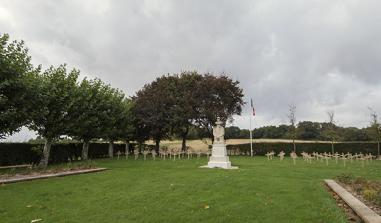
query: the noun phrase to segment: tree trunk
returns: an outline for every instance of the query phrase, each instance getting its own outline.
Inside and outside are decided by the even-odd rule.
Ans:
[[[334,143],[335,142],[331,141],[331,146],[332,154],[334,154]]]
[[[296,152],[296,148],[295,139],[293,139],[293,151]]]
[[[186,149],[186,143],[187,137],[189,130],[189,128],[186,128],[186,131],[182,132],[182,151],[185,151]]]
[[[128,140],[126,141],[125,150],[125,154],[129,154],[129,150],[130,144]]]
[[[109,143],[109,157],[112,158],[113,158],[114,154],[114,143],[115,142],[111,141]]]
[[[139,142],[139,147],[138,145],[139,149],[138,147],[139,153],[140,155],[142,153],[142,149],[143,143],[141,142]]]
[[[40,162],[39,166],[44,167],[44,168],[47,167],[49,160],[50,151],[52,142],[52,139],[50,138],[46,138],[43,150],[43,157]]]
[[[380,159],[380,141],[378,141],[378,155]]]
[[[88,160],[88,156],[89,144],[89,140],[84,140],[83,144],[82,153],[82,159],[84,160]]]
[[[160,139],[156,139],[155,142],[155,150],[157,154],[159,154],[160,144]]]

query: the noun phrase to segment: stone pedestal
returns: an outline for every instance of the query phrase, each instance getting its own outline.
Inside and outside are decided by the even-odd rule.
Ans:
[[[217,168],[230,169],[231,167],[231,161],[230,163],[229,158],[227,155],[226,145],[223,143],[219,144],[214,144],[213,143],[212,154],[209,161],[207,166],[210,168]]]

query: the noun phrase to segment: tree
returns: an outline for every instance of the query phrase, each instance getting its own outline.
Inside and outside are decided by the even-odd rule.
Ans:
[[[320,137],[320,123],[308,121],[298,122],[297,132],[298,134],[298,138],[301,139],[307,140],[316,139]]]
[[[101,124],[102,128],[102,132],[101,137],[109,141],[109,157],[113,158],[114,152],[114,142],[122,137],[121,135],[120,124],[123,123],[126,115],[126,110],[125,97],[124,93],[117,89],[113,88],[108,85],[104,85],[102,91],[103,92],[102,97],[102,101],[100,104],[100,108],[103,112],[99,114],[100,116]]]
[[[196,88],[203,79],[202,76],[195,71],[191,72],[183,72],[179,75],[174,75],[174,80],[176,83],[172,89],[174,91],[169,94],[174,95],[175,99],[174,106],[171,107],[172,121],[172,127],[174,132],[180,135],[182,142],[182,150],[185,151],[186,147],[186,140],[190,129],[193,124],[198,116],[198,101],[196,96],[197,92]]]
[[[229,126],[231,127],[226,127],[225,130],[225,139],[235,139],[240,138],[241,134],[240,136],[241,131],[239,127],[235,126]]]
[[[69,129],[69,135],[75,138],[77,138],[83,141],[82,156],[83,161],[88,159],[89,144],[92,139],[96,138],[100,138],[102,134],[102,123],[104,108],[102,105],[104,98],[105,90],[107,90],[107,86],[99,79],[89,80],[85,78],[80,84],[73,98],[73,104],[68,112],[74,121],[73,122],[74,126]]]
[[[331,142],[331,147],[332,153],[333,155],[335,151],[334,148],[334,143],[337,139],[338,141],[338,135],[337,130],[336,132],[337,127],[334,120],[335,113],[332,109],[331,111],[327,111],[328,118],[328,123],[323,128],[322,133],[323,137],[330,140]]]
[[[347,128],[343,128],[343,136],[342,136],[344,141],[368,141],[369,139],[369,137],[365,129],[359,129],[355,127],[349,127]]]
[[[371,108],[369,108],[370,112],[370,119],[371,117],[370,124],[370,134],[371,138],[377,142],[377,147],[378,151],[377,152],[378,156],[380,156],[380,150],[381,132],[381,126],[378,120],[378,116],[376,112]]]
[[[24,45],[23,41],[17,41],[9,42],[9,34],[0,35],[0,124],[0,139],[5,137],[7,135],[18,131],[20,127],[27,124],[29,115],[32,112],[35,94],[34,87],[32,86],[34,78],[40,71],[40,68],[34,69],[31,63],[31,58],[28,54],[28,50]]]
[[[236,115],[240,115],[242,111],[242,105],[244,105],[243,98],[243,90],[239,86],[239,81],[234,81],[225,75],[216,76],[209,74],[203,75],[203,80],[196,86],[195,90],[196,96],[198,103],[197,112],[198,110],[198,116],[195,121],[195,124],[200,127],[205,129],[209,133],[209,137],[213,139],[212,134],[212,128],[215,124],[218,116],[225,124],[228,121],[232,121],[232,116],[236,114]]]
[[[145,136],[148,130],[150,136],[154,139],[156,152],[159,152],[160,141],[168,136],[173,126],[174,108],[176,101],[175,95],[177,82],[174,76],[165,75],[158,78],[150,84],[146,84],[142,89],[138,91],[136,95],[133,99],[135,105],[134,107],[135,125],[141,136]]]
[[[79,71],[74,69],[68,73],[65,65],[62,65],[56,68],[52,67],[48,69],[41,75],[37,77],[38,85],[35,86],[39,93],[37,100],[38,104],[35,105],[36,112],[30,114],[31,122],[28,126],[31,129],[35,131],[41,136],[45,138],[45,143],[43,151],[43,157],[40,163],[41,166],[46,167],[48,164],[51,145],[53,141],[62,135],[67,134],[73,124],[69,111],[73,105],[73,95],[77,90],[77,80],[79,75]]]
[[[290,104],[292,105],[289,105],[289,112],[288,116],[290,124],[290,131],[293,143],[293,151],[296,152],[296,146],[295,142],[296,134],[296,106],[294,104]]]
[[[125,141],[125,149],[126,155],[130,149],[129,144],[130,146],[130,141],[135,139],[136,138],[135,133],[135,129],[133,123],[134,118],[133,116],[132,109],[134,105],[133,104],[132,100],[125,97],[120,105],[121,107],[121,111],[120,118],[116,124],[117,128],[116,135],[118,139]]]

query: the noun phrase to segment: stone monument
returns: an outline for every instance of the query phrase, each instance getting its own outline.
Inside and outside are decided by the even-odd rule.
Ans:
[[[214,140],[212,148],[212,155],[211,155],[207,166],[203,167],[212,168],[234,169],[236,169],[239,167],[232,167],[228,157],[227,154],[226,146],[224,138],[225,131],[223,125],[222,127],[223,122],[218,117],[217,120],[216,125],[213,129]]]

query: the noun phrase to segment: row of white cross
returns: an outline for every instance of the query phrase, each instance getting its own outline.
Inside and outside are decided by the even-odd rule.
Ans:
[[[175,150],[160,150],[158,154],[155,150],[148,151],[150,150],[146,150],[142,151],[143,159],[146,160],[148,155],[150,154],[153,160],[156,160],[157,155],[158,156],[162,159],[164,160],[169,159],[174,159],[172,160],[181,159],[187,157],[187,159],[193,158],[194,155],[198,158],[200,158],[202,154],[205,154],[208,159],[210,155],[210,151],[208,151],[204,153],[200,151],[196,151],[196,152],[193,151],[188,149],[187,151]],[[135,161],[136,160],[137,160],[141,154],[140,155],[139,150],[135,149],[133,153]],[[126,159],[128,159],[130,154],[128,152],[124,154]],[[117,153],[118,160],[122,154],[119,150]]]
[[[362,161],[362,165],[364,166],[365,162],[371,162],[378,157],[371,154],[372,153],[364,154],[360,152],[358,155],[357,153],[353,154],[349,153],[344,154],[344,153],[338,154],[340,153],[334,153],[334,154],[323,152],[325,153],[320,153],[314,152],[310,154],[311,153],[302,152],[301,155],[304,161],[309,162],[307,163],[312,163],[312,160],[320,160],[322,163],[325,159],[326,165],[329,165],[329,160],[335,160],[336,164],[337,164],[339,159],[343,161],[343,165],[346,166],[346,161],[349,160],[352,164],[354,160],[358,160]],[[266,155],[268,160],[272,160],[276,154],[274,153],[276,152],[272,151],[265,154]],[[291,152],[290,154],[290,158],[293,159],[293,163],[296,164],[296,160],[298,156],[295,152]],[[280,160],[283,160],[285,156],[286,155],[284,151],[282,151],[276,156],[279,156]],[[380,161],[381,157],[379,157]]]

